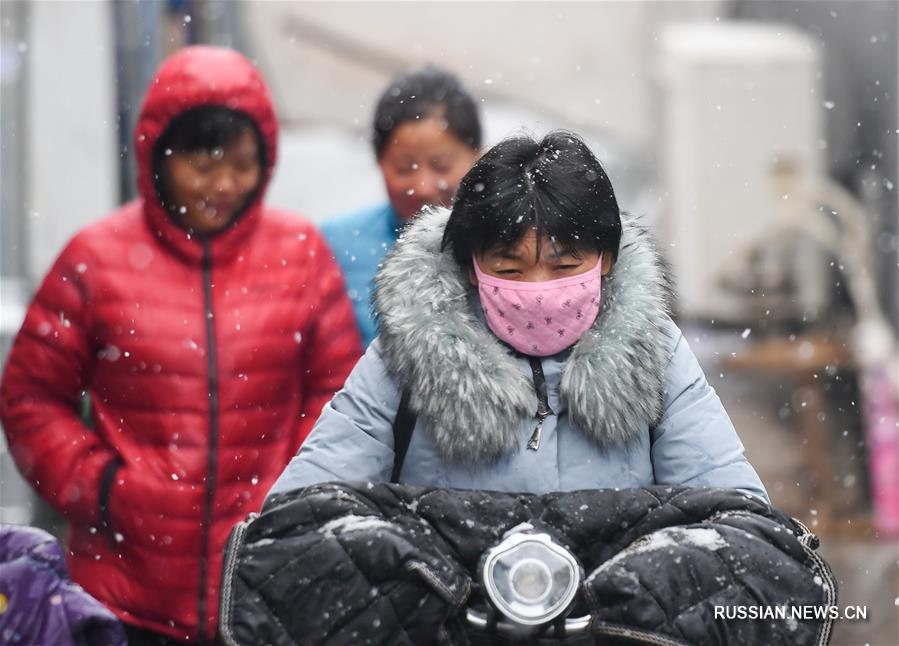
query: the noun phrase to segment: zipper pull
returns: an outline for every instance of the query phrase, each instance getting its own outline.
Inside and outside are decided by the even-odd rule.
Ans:
[[[542,430],[544,422],[544,418],[538,418],[538,423],[532,435],[527,444],[527,449],[530,450],[537,451],[539,448]]]
[[[534,382],[534,387],[538,402],[536,417],[538,423],[532,435],[527,444],[527,449],[535,451],[539,448],[542,430],[545,419],[550,415],[554,414],[548,402],[547,387],[540,359],[536,357],[529,357],[529,361],[531,366]]]

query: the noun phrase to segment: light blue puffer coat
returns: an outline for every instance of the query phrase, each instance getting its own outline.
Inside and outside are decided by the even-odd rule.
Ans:
[[[597,488],[620,488],[664,484],[734,488],[768,501],[764,487],[747,459],[733,426],[679,329],[667,315],[669,294],[665,270],[645,230],[625,219],[619,257],[602,284],[602,309],[593,327],[572,348],[542,360],[552,415],[545,421],[538,450],[526,448],[536,425],[537,396],[528,359],[505,347],[487,328],[476,293],[449,253],[440,251],[440,241],[449,211],[438,209],[419,215],[405,232],[377,278],[376,304],[382,332],[354,369],[342,390],[326,405],[309,438],[271,490],[269,495],[324,481],[347,480],[389,481],[394,459],[392,426],[404,387],[417,421],[400,477],[402,483],[443,487],[539,493]]]

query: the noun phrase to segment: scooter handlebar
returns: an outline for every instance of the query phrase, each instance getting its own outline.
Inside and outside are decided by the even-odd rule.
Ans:
[[[576,636],[585,633],[588,629],[592,619],[591,615],[587,615],[582,617],[566,618],[564,622],[566,636]],[[467,607],[466,612],[466,619],[469,625],[475,628],[485,631],[488,629],[489,620],[487,614]],[[504,635],[512,636],[521,635],[523,627],[519,624],[515,624],[504,619],[500,618],[496,623],[495,627],[496,631]]]

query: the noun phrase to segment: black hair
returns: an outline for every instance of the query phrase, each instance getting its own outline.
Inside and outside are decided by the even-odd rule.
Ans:
[[[191,152],[226,147],[234,142],[249,128],[258,140],[260,151],[264,156],[264,143],[255,123],[247,114],[220,105],[210,105],[192,108],[180,113],[170,122],[157,142],[155,153],[160,156],[164,156],[167,149],[176,152]],[[266,159],[262,156],[259,161],[263,163]]]
[[[441,117],[445,119],[448,131],[473,150],[479,150],[483,136],[476,103],[455,75],[434,66],[428,66],[395,77],[378,100],[373,121],[373,144],[376,156],[380,160],[394,130],[403,123],[433,117]]]
[[[166,208],[171,208],[165,175],[162,171],[166,158],[174,152],[185,153],[213,150],[217,148],[224,148],[236,142],[248,129],[254,134],[258,149],[260,168],[265,172],[267,153],[264,139],[256,123],[245,113],[218,105],[208,105],[189,109],[179,114],[171,121],[155,144],[153,152],[153,167],[154,181],[159,198]],[[250,197],[247,203],[251,202],[255,197],[255,191]]]
[[[557,250],[567,253],[590,251],[610,252],[617,258],[621,235],[620,212],[610,180],[597,159],[579,136],[565,131],[553,131],[538,142],[530,136],[518,136],[504,140],[486,152],[462,179],[443,236],[442,249],[449,248],[460,268],[470,268],[473,254],[480,255],[492,247],[510,248],[520,241],[530,229],[536,230],[539,256],[541,239],[546,235]]]

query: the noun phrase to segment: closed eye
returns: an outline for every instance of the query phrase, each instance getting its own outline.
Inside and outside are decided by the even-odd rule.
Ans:
[[[574,269],[580,267],[580,263],[576,264],[568,264],[560,265],[556,266],[556,270],[562,271],[566,271]]]

